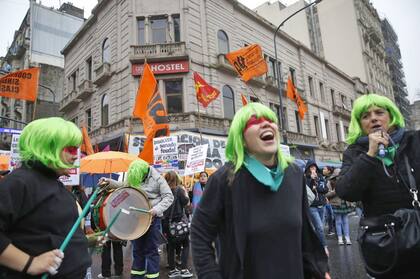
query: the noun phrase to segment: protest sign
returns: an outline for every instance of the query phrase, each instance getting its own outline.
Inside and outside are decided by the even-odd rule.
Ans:
[[[186,166],[185,168],[184,175],[190,175],[199,172],[204,171],[207,152],[208,148],[208,144],[204,144],[204,145],[195,146],[195,147],[189,149]]]

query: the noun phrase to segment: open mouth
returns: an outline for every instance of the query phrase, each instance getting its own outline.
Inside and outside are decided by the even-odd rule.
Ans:
[[[274,133],[271,131],[266,131],[261,134],[260,135],[260,139],[264,141],[272,141],[274,138]]]
[[[378,124],[375,125],[370,128],[375,131],[383,129],[382,128],[382,126]]]

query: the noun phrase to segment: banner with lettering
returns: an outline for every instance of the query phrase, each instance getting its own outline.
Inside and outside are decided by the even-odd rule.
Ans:
[[[207,152],[208,148],[208,144],[203,144],[205,145],[199,145],[189,149],[186,166],[185,168],[184,175],[185,176],[204,171]]]
[[[36,100],[38,91],[38,83],[40,68],[31,68],[23,70],[14,72],[0,78],[0,96],[10,98],[26,100],[34,102]]]
[[[161,137],[153,139],[153,148],[154,162],[153,166],[158,172],[162,173],[170,171],[178,171],[178,155],[177,136],[171,136],[169,137]]]
[[[19,143],[20,134],[13,134],[12,137],[11,147],[10,151],[9,170],[12,171],[20,166],[20,161],[19,147],[18,143]]]

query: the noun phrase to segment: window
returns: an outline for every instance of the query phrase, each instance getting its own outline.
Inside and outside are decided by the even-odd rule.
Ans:
[[[76,91],[77,81],[76,72],[77,71],[73,72],[69,78],[70,88],[70,92]]]
[[[337,142],[338,142],[342,141],[340,135],[340,128],[338,123],[336,123],[335,127],[336,125],[336,130]]]
[[[279,112],[280,106],[278,104],[270,103],[269,105],[272,111],[274,111],[277,117],[280,118],[280,115],[279,117],[280,110]]]
[[[250,102],[259,102],[259,99],[258,98],[254,96],[250,96],[250,98],[249,96]]]
[[[325,122],[326,136],[329,141],[331,139],[330,134],[329,122],[326,118],[324,121]]]
[[[224,117],[228,119],[233,119],[234,113],[235,115],[234,100],[234,96],[233,91],[231,87],[227,85],[225,85],[222,90],[223,92],[223,101],[224,113]]]
[[[342,107],[345,108],[346,108],[346,96],[342,95],[341,96]]]
[[[294,69],[290,67],[289,70],[290,76],[294,86],[296,87],[296,76],[295,69]]]
[[[330,89],[331,98],[332,102],[332,106],[334,107],[335,105],[335,93],[333,89]]]
[[[319,86],[321,99],[322,101],[326,101],[325,100],[324,84],[321,82],[319,82]]]
[[[314,116],[314,123],[315,129],[315,133],[318,138],[320,137],[319,120],[318,116]]]
[[[348,131],[348,127],[346,126],[344,126],[344,131],[345,139],[347,137]]]
[[[78,126],[78,117],[77,116],[75,117],[70,121],[72,122],[77,125],[75,126]]]
[[[272,76],[270,77],[276,78],[276,77],[275,60],[273,58],[269,57],[268,62],[268,71],[267,76]]]
[[[218,49],[220,54],[224,54],[229,53],[229,40],[227,35],[223,30],[219,30],[217,34],[218,42]]]
[[[110,46],[109,39],[107,38],[103,41],[102,48],[102,63],[110,63],[111,57],[111,55],[110,50],[111,52]]]
[[[92,128],[92,116],[91,109],[87,109],[89,110],[86,110],[85,115],[87,126],[87,131],[90,132],[91,132]]]
[[[92,72],[93,70],[92,57],[91,57],[86,60],[86,79],[90,81],[92,80]]]
[[[295,115],[296,123],[297,133],[302,133],[301,121],[300,119],[299,112],[297,111],[295,111]]]
[[[308,76],[309,90],[311,98],[312,97],[314,97],[314,89],[313,78],[310,76]]]
[[[106,94],[104,94],[101,101],[101,125],[103,126],[107,126],[109,123],[109,102],[108,95]]]
[[[138,32],[137,36],[137,40],[139,45],[144,45],[146,44],[145,35],[145,19],[143,18],[138,18],[137,21],[137,32]]]
[[[161,43],[166,43],[166,38],[167,22],[167,18],[161,17],[151,18],[151,29],[152,43],[156,44]]]
[[[353,107],[353,101],[354,100],[350,99],[350,105],[351,103],[350,111]]]
[[[181,41],[180,30],[180,16],[178,15],[172,15],[173,20],[174,32],[174,40],[175,42],[179,42]]]
[[[183,112],[183,100],[182,96],[183,88],[183,83],[182,79],[179,79],[175,80],[164,80],[165,86],[166,99],[167,111],[169,113],[179,113]]]

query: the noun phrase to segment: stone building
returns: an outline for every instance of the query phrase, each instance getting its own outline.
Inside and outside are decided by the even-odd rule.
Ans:
[[[410,105],[411,113],[411,120],[412,128],[415,130],[420,130],[420,100],[416,100],[413,104]]]
[[[278,64],[274,58],[273,36],[276,26],[235,0],[145,0],[141,1],[127,0],[116,1],[102,0],[94,8],[90,17],[63,50],[65,61],[65,83],[64,96],[59,108],[64,115],[78,124],[87,126],[93,143],[102,146],[109,144],[112,149],[121,149],[122,135],[132,129],[134,133],[142,133],[142,123],[130,118],[144,62],[150,63],[158,81],[159,91],[169,114],[171,132],[175,134],[180,131],[199,132],[209,136],[226,137],[234,112],[242,107],[241,92],[252,101],[258,100],[278,113],[279,107],[279,91],[276,80],[276,68],[280,67],[287,134],[292,154],[298,158],[316,158],[320,160],[339,160],[344,146],[344,141],[350,118],[350,109],[357,94],[365,93],[365,84],[358,79],[354,79],[324,59],[315,54],[306,46],[281,31],[278,42]],[[261,44],[269,69],[268,73],[244,84],[226,60],[223,54],[254,43]],[[192,76],[194,71],[199,73],[208,83],[220,90],[221,95],[206,108],[197,104]],[[310,109],[303,120],[299,119],[296,105],[285,97],[283,87],[289,75]]]

